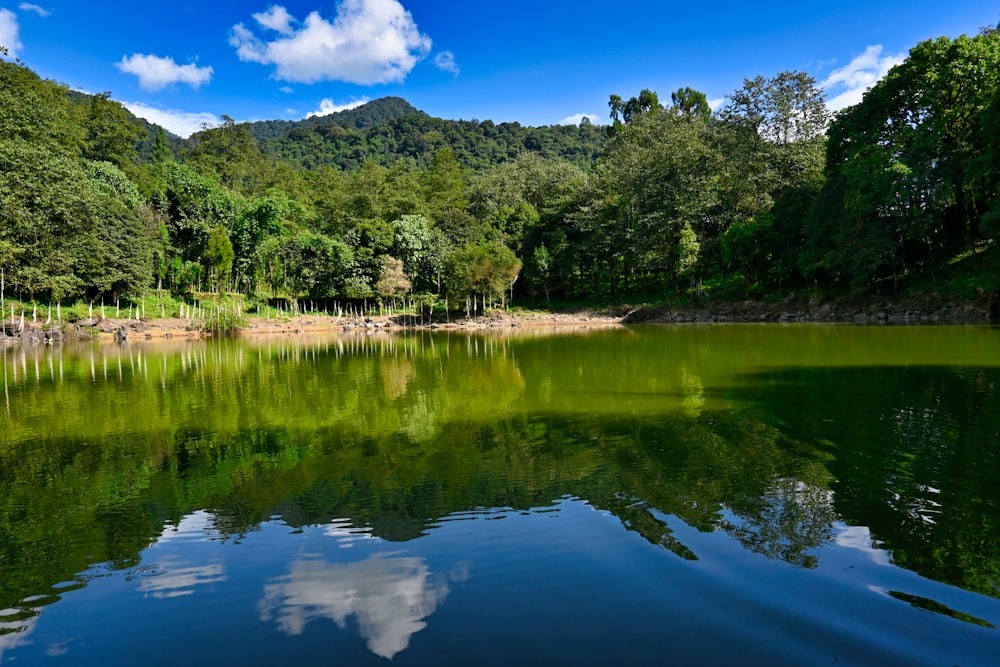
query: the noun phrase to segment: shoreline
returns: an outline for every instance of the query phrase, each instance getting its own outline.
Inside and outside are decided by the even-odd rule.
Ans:
[[[414,316],[341,317],[315,314],[281,318],[249,317],[237,336],[420,331],[490,331],[524,329],[591,329],[646,324],[723,323],[839,323],[866,325],[986,325],[999,322],[996,302],[951,300],[931,295],[897,300],[856,299],[767,302],[756,301],[708,303],[694,306],[622,306],[601,312],[583,310],[574,312],[500,311],[468,318],[462,316],[446,321],[421,322]],[[24,322],[24,331],[18,331],[9,321],[0,325],[0,346],[48,344],[77,340],[162,340],[212,338],[214,334],[202,330],[197,320],[174,318],[145,319],[107,318],[44,326],[34,322]]]

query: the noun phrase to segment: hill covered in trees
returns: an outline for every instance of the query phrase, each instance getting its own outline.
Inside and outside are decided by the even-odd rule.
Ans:
[[[238,291],[252,299],[390,299],[405,295],[427,302],[497,301],[511,297],[670,300],[842,294],[895,294],[911,285],[965,295],[1000,290],[996,245],[1000,234],[1000,35],[986,29],[978,36],[923,41],[855,106],[831,116],[815,80],[803,71],[750,77],[713,113],[702,93],[682,87],[663,100],[649,89],[627,99],[611,95],[611,126],[529,128],[513,123],[442,120],[423,114],[399,98],[387,98],[332,116],[249,124],[225,121],[181,141],[140,122],[107,95],[80,96],[16,63],[0,62],[0,279],[7,298],[49,301],[113,298],[159,287],[183,294],[201,290]]]
[[[260,148],[269,156],[305,169],[331,165],[347,171],[358,168],[368,159],[387,166],[400,159],[415,160],[421,167],[428,167],[435,152],[444,148],[450,148],[462,166],[476,172],[484,171],[526,153],[533,153],[545,158],[565,160],[587,170],[599,156],[607,138],[603,129],[594,125],[525,127],[516,122],[495,124],[491,121],[458,121],[435,118],[421,112],[414,112],[365,126],[352,126],[349,118],[324,117],[325,123],[310,119],[292,124],[286,132],[259,137]],[[364,106],[380,104],[381,99]],[[251,134],[256,133],[255,126],[250,126]]]
[[[399,159],[412,160],[422,167],[429,167],[434,154],[440,149],[450,148],[463,168],[479,173],[526,153],[534,153],[546,158],[566,160],[588,170],[600,154],[608,136],[603,129],[594,125],[568,126],[524,127],[517,123],[495,123],[491,121],[446,120],[429,116],[398,97],[386,97],[369,102],[352,109],[295,121],[275,120],[250,123],[247,128],[263,153],[273,159],[307,170],[328,166],[347,171],[355,170],[369,159],[388,167]]]
[[[400,97],[384,97],[358,106],[354,108],[323,115],[314,115],[298,121],[278,120],[259,121],[248,124],[251,134],[257,141],[279,138],[294,130],[312,130],[335,125],[347,129],[366,129],[386,122],[413,115],[426,115]]]

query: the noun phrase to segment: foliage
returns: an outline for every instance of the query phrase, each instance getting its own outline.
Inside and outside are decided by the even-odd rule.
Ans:
[[[218,291],[223,292],[233,265],[235,253],[227,231],[223,226],[216,226],[211,231],[205,254],[205,260],[211,273],[210,278]]]
[[[453,252],[447,260],[446,281],[449,293],[459,297],[474,295],[482,295],[491,299],[503,299],[505,294],[517,279],[522,263],[510,249],[497,242],[489,242],[481,244],[466,246]]]
[[[382,298],[393,299],[401,297],[411,289],[411,284],[404,271],[402,260],[384,254],[381,259],[381,266],[378,280],[375,286],[376,293]]]
[[[231,335],[239,333],[246,325],[246,320],[241,303],[223,300],[202,302],[202,310],[204,314],[199,325],[203,331],[217,335]]]
[[[106,93],[94,96],[70,91],[15,63],[0,62],[0,265],[7,285],[19,296],[47,299],[121,297],[157,285],[181,294],[210,287],[256,298],[368,298],[408,291],[439,297],[530,298],[622,301],[637,295],[666,299],[703,298],[706,285],[732,287],[727,296],[766,296],[807,287],[811,290],[891,291],[943,275],[954,257],[977,256],[1000,239],[1000,36],[987,30],[978,36],[923,42],[855,107],[841,112],[830,126],[823,92],[808,73],[795,71],[747,78],[714,115],[704,94],[687,86],[673,91],[667,105],[649,88],[630,98],[610,96],[611,131],[591,125],[530,128],[514,123],[442,120],[421,113],[399,98],[384,98],[349,111],[293,122],[237,123],[229,117],[184,141],[133,117]]]
[[[913,49],[905,62],[895,68],[866,95],[861,103],[841,113],[830,128],[827,167],[827,184],[820,196],[824,202],[812,219],[812,235],[833,236],[835,244],[823,258],[822,267],[831,275],[842,279],[858,291],[892,289],[904,276],[917,272],[930,273],[949,258],[978,241],[997,199],[998,175],[997,162],[988,163],[996,154],[996,99],[1000,91],[1000,36],[983,35],[975,37],[945,38],[923,42]]]

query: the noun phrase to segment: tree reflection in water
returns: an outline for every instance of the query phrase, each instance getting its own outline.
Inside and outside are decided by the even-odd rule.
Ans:
[[[705,534],[723,530],[747,550],[801,567],[815,568],[823,544],[850,546],[943,582],[1000,598],[1000,534],[996,436],[1000,431],[1000,379],[994,366],[962,366],[971,349],[985,359],[1000,359],[993,332],[975,331],[728,328],[607,332],[592,337],[518,340],[456,336],[192,343],[170,348],[10,351],[4,357],[4,401],[0,414],[0,558],[0,610],[0,651],[15,645],[32,629],[47,601],[97,563],[127,573],[157,536],[165,544],[184,517],[209,516],[214,530],[236,539],[278,516],[292,528],[327,525],[340,517],[389,541],[413,540],[433,530],[439,519],[476,507],[534,508],[570,495],[615,515],[629,530],[693,563],[699,546],[670,527],[681,522]],[[284,575],[267,582],[259,614],[288,633],[300,632],[314,619],[354,623],[377,655],[396,656],[450,592],[445,578],[419,559],[385,554],[349,565],[318,558],[294,560]],[[139,580],[140,592],[167,599],[226,581],[227,571],[218,564],[172,561]],[[933,359],[936,365],[912,366],[912,358]]]

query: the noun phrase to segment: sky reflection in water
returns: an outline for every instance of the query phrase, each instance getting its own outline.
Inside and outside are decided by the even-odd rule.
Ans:
[[[923,664],[985,664],[1000,651],[1000,496],[995,438],[1000,431],[1000,331],[985,328],[911,329],[692,327],[505,339],[447,336],[209,343],[6,355],[0,429],[0,548],[6,574],[0,586],[0,663],[65,660],[77,665],[249,662],[442,664],[504,664],[529,658],[553,664],[649,663],[669,654],[680,662]]]

